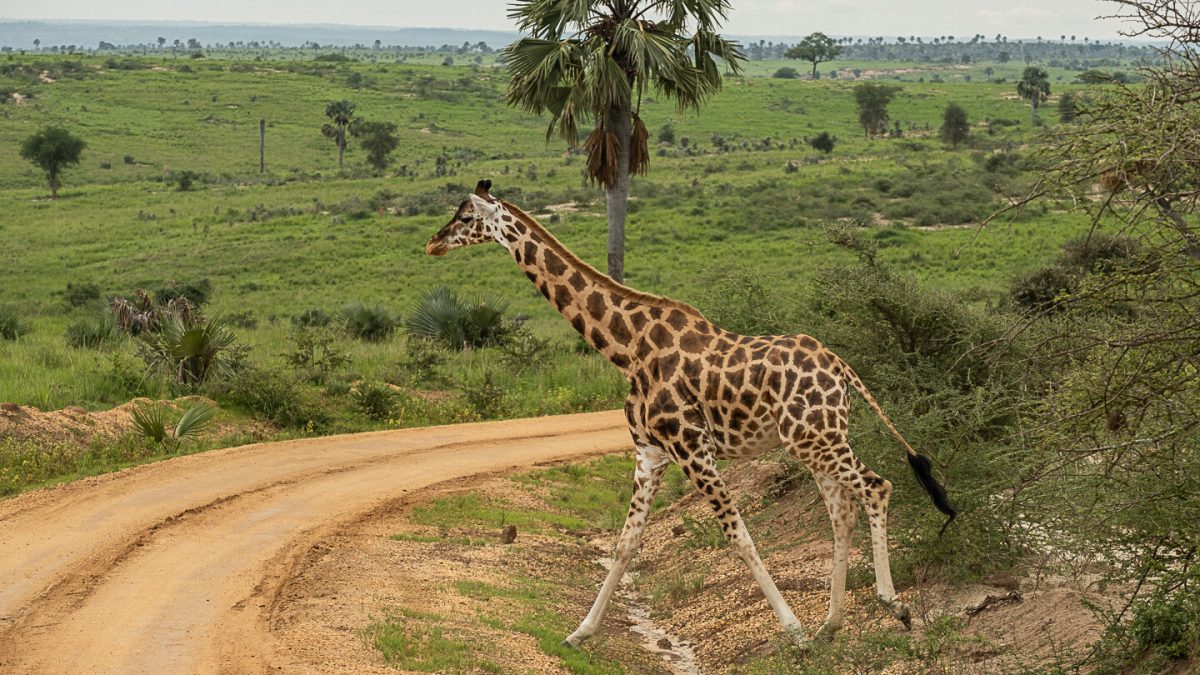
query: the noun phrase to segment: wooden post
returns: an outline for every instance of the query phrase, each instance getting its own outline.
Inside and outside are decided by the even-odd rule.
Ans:
[[[260,119],[260,173],[265,173],[265,119]]]

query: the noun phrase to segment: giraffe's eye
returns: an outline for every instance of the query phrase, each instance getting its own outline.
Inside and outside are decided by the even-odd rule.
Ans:
[[[472,221],[473,217],[474,216],[463,216],[460,220],[464,223],[468,223]]]

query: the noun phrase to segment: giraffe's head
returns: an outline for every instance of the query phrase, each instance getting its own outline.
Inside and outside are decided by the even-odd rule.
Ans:
[[[501,216],[507,212],[500,200],[490,195],[488,191],[491,186],[491,180],[481,180],[467,200],[462,202],[450,222],[440,229],[429,241],[426,247],[427,254],[439,256],[444,255],[451,249],[499,239],[501,227]]]

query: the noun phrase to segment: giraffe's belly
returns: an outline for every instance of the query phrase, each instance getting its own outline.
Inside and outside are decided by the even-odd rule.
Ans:
[[[711,431],[717,447],[716,452],[717,457],[725,459],[754,457],[777,448],[782,444],[774,417],[768,414],[744,420],[736,420],[723,416],[715,416]]]

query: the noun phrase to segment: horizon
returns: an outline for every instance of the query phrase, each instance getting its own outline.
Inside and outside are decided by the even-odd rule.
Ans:
[[[999,34],[1025,39],[1052,39],[1065,35],[1104,41],[1133,39],[1120,34],[1125,22],[1105,17],[1122,9],[1110,0],[1049,0],[1033,6],[1019,5],[999,9],[983,0],[930,0],[884,4],[881,0],[855,0],[802,4],[793,0],[748,0],[734,4],[720,29],[725,35],[799,37],[818,31],[838,37],[934,37],[982,34],[989,37]],[[398,7],[375,0],[361,0],[345,4],[334,17],[323,8],[271,0],[218,0],[202,9],[184,5],[161,6],[146,0],[125,0],[100,7],[77,0],[64,0],[48,11],[45,6],[0,9],[0,23],[112,23],[135,24],[182,23],[213,26],[338,27],[372,29],[419,29],[519,33],[515,23],[507,17],[508,4],[482,0],[445,0],[435,6]]]

